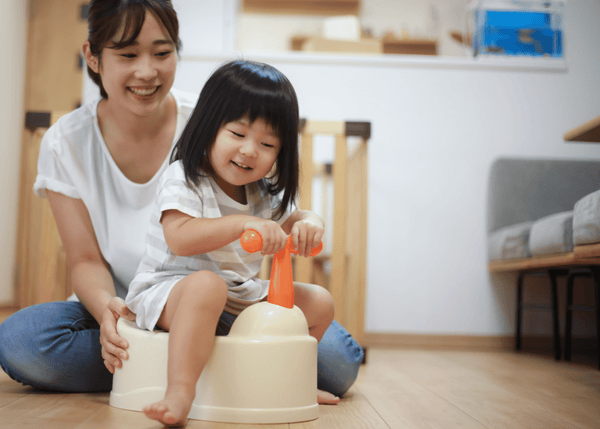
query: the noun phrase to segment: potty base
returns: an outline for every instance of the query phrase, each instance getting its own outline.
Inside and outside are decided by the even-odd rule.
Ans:
[[[228,336],[216,336],[213,350],[197,384],[196,396],[188,417],[192,419],[234,423],[288,423],[318,419],[317,388],[317,340],[309,336],[306,320],[301,310],[296,307],[289,309],[264,302],[249,307],[240,314],[234,323]],[[123,366],[115,371],[109,405],[138,412],[145,406],[164,399],[167,383],[168,333],[143,331],[133,323],[121,318],[117,326],[118,331],[129,343],[129,359],[123,362]]]

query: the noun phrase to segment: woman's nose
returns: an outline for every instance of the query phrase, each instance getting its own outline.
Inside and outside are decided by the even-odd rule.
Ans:
[[[157,76],[158,72],[157,67],[156,67],[152,58],[142,57],[138,62],[135,74],[135,77],[140,79],[147,80],[152,79]]]

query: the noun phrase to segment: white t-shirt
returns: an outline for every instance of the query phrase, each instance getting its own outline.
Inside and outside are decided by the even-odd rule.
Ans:
[[[267,191],[266,184],[263,180],[245,185],[247,204],[240,204],[224,193],[212,178],[202,176],[197,187],[191,188],[187,185],[181,160],[170,165],[159,180],[156,201],[152,213],[146,239],[146,249],[138,270],[129,290],[126,300],[128,306],[137,316],[137,325],[144,329],[152,330],[162,312],[170,291],[179,280],[192,273],[203,270],[211,271],[221,276],[228,286],[228,299],[224,310],[238,315],[244,308],[265,298],[268,291],[268,282],[256,278],[263,258],[260,253],[247,253],[241,247],[240,241],[236,240],[212,252],[190,256],[177,256],[168,248],[160,219],[164,211],[175,209],[195,218],[217,218],[230,215],[243,214],[264,219],[272,219],[275,210],[281,202],[280,196],[271,196]],[[289,217],[290,211],[286,210],[281,218],[275,220],[281,225]]]
[[[134,276],[144,251],[144,242],[159,179],[168,166],[169,154],[154,177],[144,184],[134,183],[125,176],[114,161],[105,143],[98,124],[97,114],[98,98],[62,117],[45,133],[41,145],[38,163],[38,174],[33,188],[37,196],[45,198],[47,189],[83,201],[89,213],[102,255],[109,265],[115,284],[117,295],[124,299],[129,285]],[[177,122],[174,143],[177,141],[195,106],[198,95],[172,89],[171,93],[174,97],[177,107]]]

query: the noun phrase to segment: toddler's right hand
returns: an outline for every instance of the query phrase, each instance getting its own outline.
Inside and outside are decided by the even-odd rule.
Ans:
[[[261,252],[262,255],[271,255],[276,253],[283,249],[287,243],[288,237],[279,224],[271,220],[264,220],[260,220],[247,222],[244,227],[244,231],[251,229],[256,230],[262,236],[263,244]]]
[[[116,327],[118,319],[122,317],[135,322],[135,314],[130,311],[124,300],[118,297],[113,297],[104,311],[102,321],[100,328],[100,341],[102,348],[102,355],[106,368],[114,375],[115,369],[122,366],[122,359],[129,358],[125,349],[129,346],[123,338],[118,335]]]

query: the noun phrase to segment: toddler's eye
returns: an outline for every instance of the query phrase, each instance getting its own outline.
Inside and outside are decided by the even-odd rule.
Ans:
[[[244,137],[244,135],[237,133],[231,130],[230,131],[231,133],[238,137]]]
[[[263,143],[262,142],[263,146],[270,148],[272,148],[275,146],[267,143]]]
[[[129,53],[127,54],[123,54],[120,56],[127,58],[135,58],[136,56],[135,54]]]

